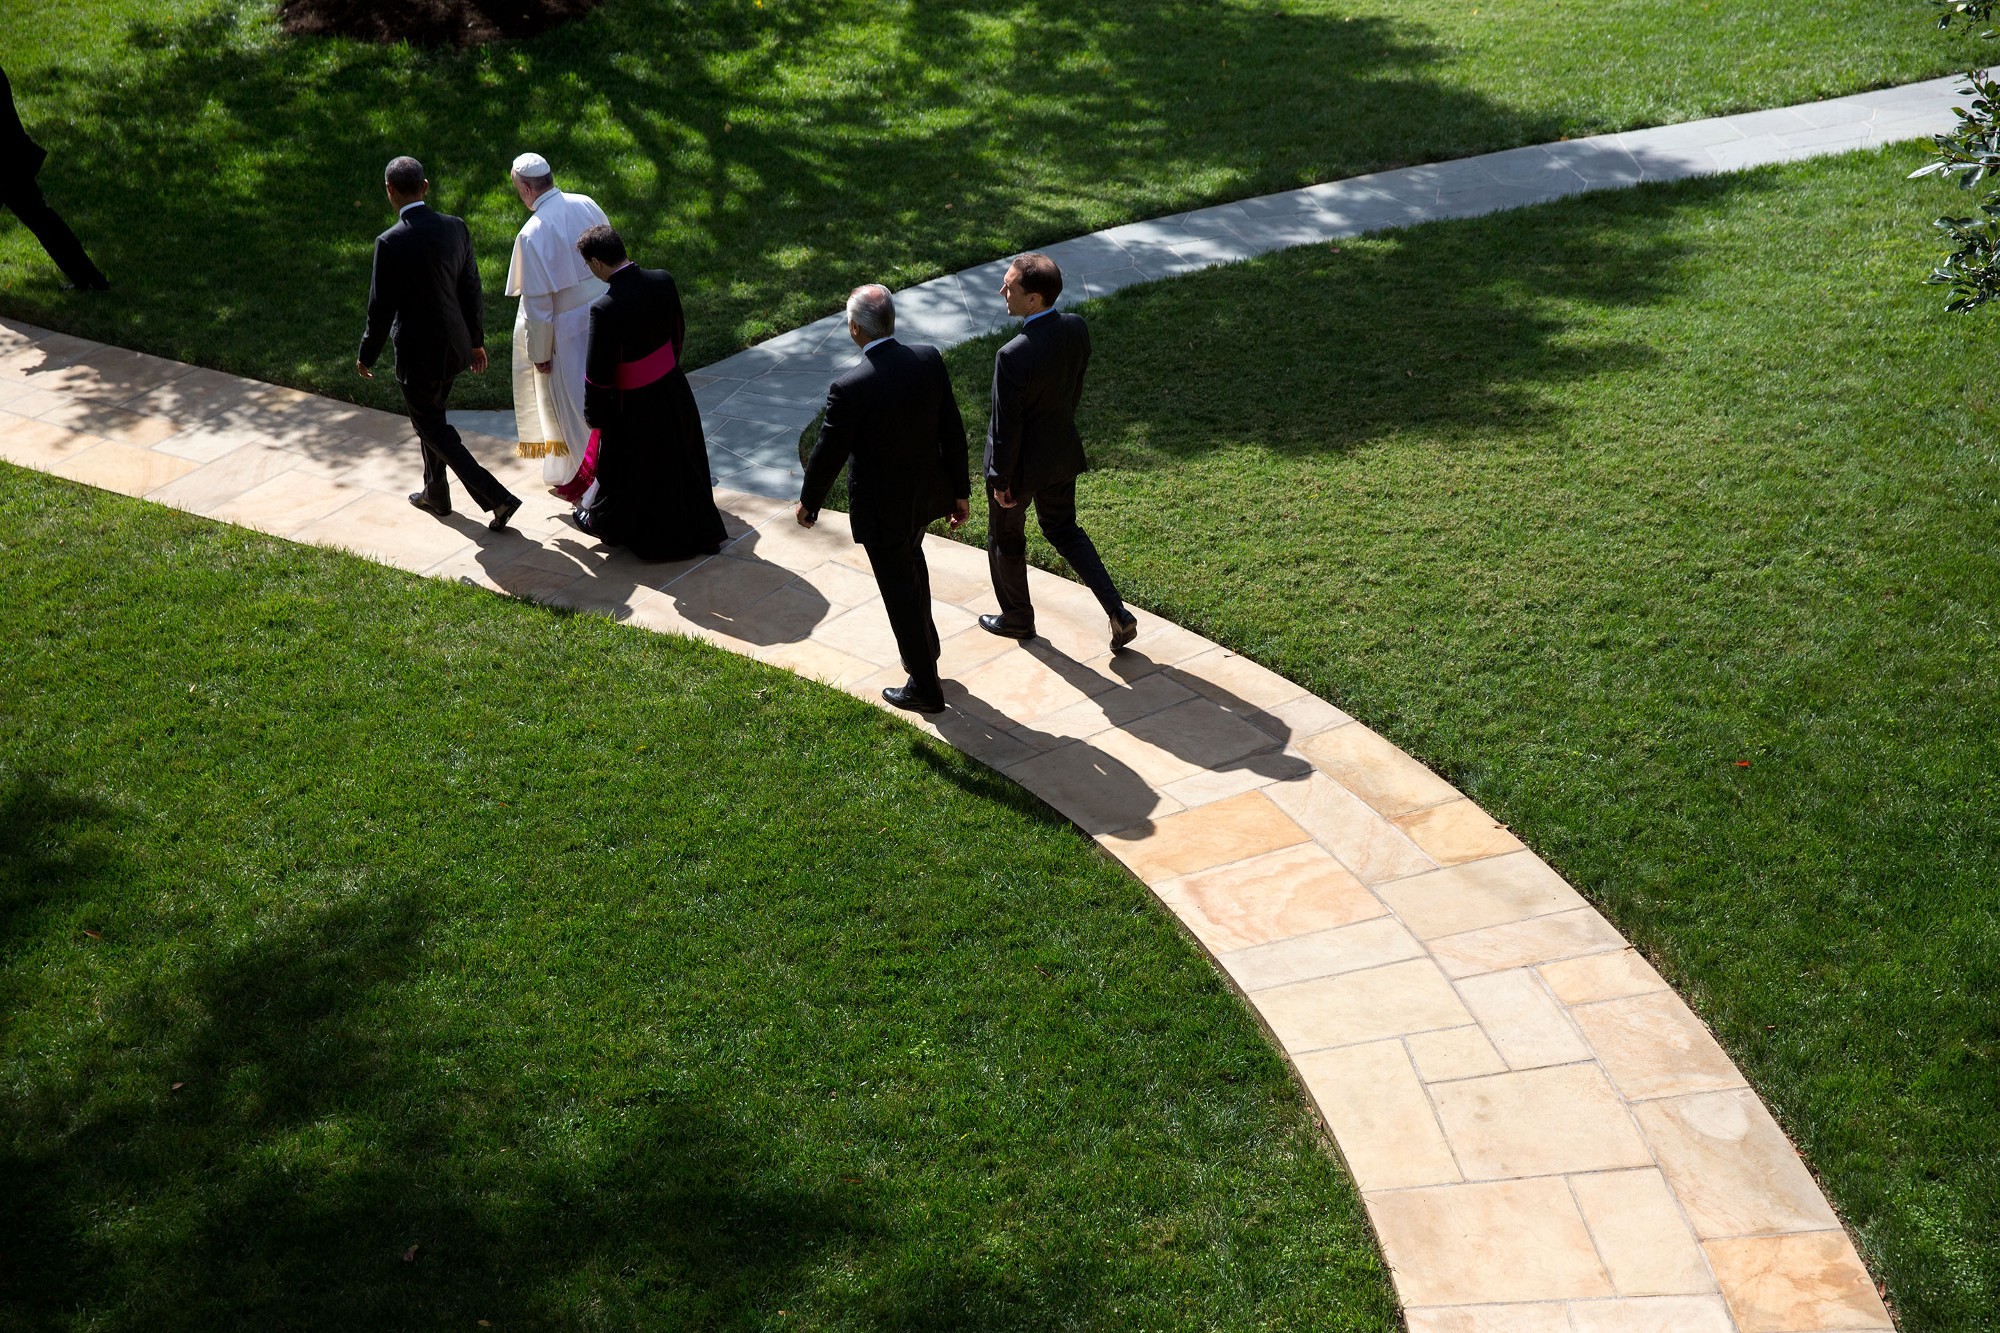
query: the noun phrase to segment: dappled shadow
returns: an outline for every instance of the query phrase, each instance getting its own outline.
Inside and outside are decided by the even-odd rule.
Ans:
[[[1365,241],[1310,246],[1117,294],[1091,308],[1095,356],[1082,422],[1094,462],[1111,468],[1148,469],[1244,444],[1286,455],[1343,452],[1410,428],[1468,443],[1546,431],[1558,425],[1566,387],[1595,377],[1642,369],[1658,357],[1649,343],[1588,336],[1588,309],[1656,304],[1676,291],[1691,248],[1675,216],[1724,192],[1756,192],[1773,186],[1754,173],[1595,196],[1587,213],[1570,203],[1399,230]]]
[[[31,1087],[6,1112],[0,1216],[9,1267],[0,1314],[29,1326],[106,1310],[121,1326],[208,1330],[237,1319],[256,1327],[471,1327],[475,1321],[561,1327],[580,1313],[575,1282],[640,1265],[674,1289],[660,1304],[696,1326],[730,1325],[823,1248],[870,1234],[865,1193],[774,1187],[759,1144],[744,1143],[726,1115],[693,1091],[639,1089],[623,1097],[613,1130],[553,1154],[506,1155],[513,1088],[472,1084],[451,1029],[381,1024],[424,983],[427,909],[419,892],[346,892],[292,906],[246,939],[200,955],[185,974],[126,998],[117,1027],[92,1030],[66,1077]],[[113,1200],[124,1221],[108,1227],[101,1210]]]
[[[0,766],[0,957],[10,956],[23,942],[41,933],[50,915],[77,900],[87,898],[94,888],[118,883],[127,872],[117,831],[125,816],[109,804],[89,794],[70,790],[48,776]]]
[[[394,388],[351,375],[373,235],[391,221],[379,185],[382,162],[406,150],[426,161],[440,207],[467,215],[484,268],[491,345],[504,349],[512,303],[499,295],[508,245],[523,216],[505,181],[508,161],[525,146],[545,152],[566,184],[594,195],[627,233],[639,260],[675,268],[688,302],[693,366],[832,310],[855,282],[880,279],[899,286],[1104,224],[1398,164],[1555,137],[1556,127],[1431,76],[1439,58],[1421,22],[1292,14],[1173,0],[967,0],[861,13],[838,0],[692,10],[671,0],[626,0],[535,40],[463,53],[388,51],[335,42],[269,40],[258,5],[135,27],[119,74],[64,64],[19,73],[22,94],[74,113],[39,125],[63,199],[89,202],[78,219],[119,287],[108,302],[78,306],[36,281],[5,295],[10,310],[100,338],[393,409]],[[881,28],[879,49],[853,55],[855,78],[800,82],[797,52],[841,49],[855,23]],[[505,402],[504,375],[463,387],[459,407]]]

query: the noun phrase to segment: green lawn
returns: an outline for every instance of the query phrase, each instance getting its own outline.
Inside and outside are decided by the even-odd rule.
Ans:
[[[0,644],[0,1327],[9,1329],[440,1328],[872,1329],[1329,1328],[1388,1333],[1394,1302],[1357,1202],[1264,1034],[1143,887],[1018,788],[858,701],[696,643],[494,598],[0,466]]]
[[[1993,394],[1991,321],[1943,316],[1939,291],[1919,285],[1947,190],[1901,180],[1923,157],[1916,147],[1622,193],[1310,248],[1127,292],[1089,307],[1096,349],[1083,429],[1099,470],[1085,476],[1081,513],[1129,597],[1309,685],[1430,763],[1513,828],[1615,921],[1697,1007],[1799,1143],[1913,1332],[2000,1330],[2000,583],[2000,405]],[[993,339],[950,354],[971,429],[982,428]]]
[[[587,20],[533,41],[467,53],[424,53],[276,36],[270,0],[0,0],[5,59],[28,123],[54,153],[43,183],[119,286],[109,297],[76,301],[21,228],[0,223],[0,313],[183,359],[393,407],[393,386],[352,376],[372,236],[391,220],[378,182],[390,155],[411,150],[429,165],[440,203],[471,220],[490,294],[488,330],[504,340],[514,303],[498,295],[512,234],[524,216],[506,181],[507,163],[527,146],[549,154],[563,181],[598,197],[644,259],[675,268],[689,297],[692,365],[830,312],[858,281],[906,284],[1109,224],[1405,163],[1819,97],[1945,73],[1978,58],[1977,45],[1935,33],[1926,5],[1870,0],[1499,0],[1448,7],[1397,0],[1068,0],[609,0]],[[459,405],[504,405],[504,374],[462,381]]]

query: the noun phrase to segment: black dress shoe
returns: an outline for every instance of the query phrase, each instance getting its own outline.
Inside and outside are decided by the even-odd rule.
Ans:
[[[441,518],[449,516],[450,512],[449,507],[439,507],[430,502],[424,491],[411,493],[408,497],[409,503],[414,507]]]
[[[999,636],[1017,640],[1030,640],[1036,636],[1032,626],[1022,628],[1008,625],[1000,615],[989,614],[980,616],[978,622],[980,627],[988,632]]]
[[[941,695],[929,695],[918,693],[906,685],[901,687],[887,687],[882,690],[882,697],[895,707],[927,714],[935,714],[944,711],[946,706]]]
[[[490,531],[498,532],[506,529],[513,515],[520,509],[522,503],[517,497],[503,502],[493,510],[487,525]]]
[[[1111,622],[1110,648],[1114,652],[1121,650],[1132,642],[1137,637],[1138,625],[1136,618],[1129,618],[1123,622]]]

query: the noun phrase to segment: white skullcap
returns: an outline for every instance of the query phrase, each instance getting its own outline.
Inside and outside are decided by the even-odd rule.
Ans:
[[[514,159],[511,170],[514,175],[527,178],[534,178],[551,175],[552,170],[547,160],[538,153],[524,152]]]

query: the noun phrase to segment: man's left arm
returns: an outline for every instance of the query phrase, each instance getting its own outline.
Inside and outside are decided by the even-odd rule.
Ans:
[[[969,515],[969,452],[967,435],[946,366],[941,355],[933,349],[932,354],[942,392],[942,400],[939,408],[937,446],[953,501],[952,526],[957,528]]]
[[[398,296],[393,265],[382,238],[378,237],[374,249],[364,335],[357,354],[357,370],[365,376],[379,357],[387,340],[397,312]]]
[[[471,368],[476,372],[483,372],[487,364],[483,318],[483,304],[480,280],[468,228],[461,218],[457,223],[462,242],[462,257],[456,282],[458,300],[468,331],[472,347]]]
[[[842,403],[842,387],[839,380],[830,385],[818,437],[806,464],[801,496],[794,513],[800,526],[811,527],[816,522],[821,505],[851,454],[851,446],[848,439],[849,407]]]

